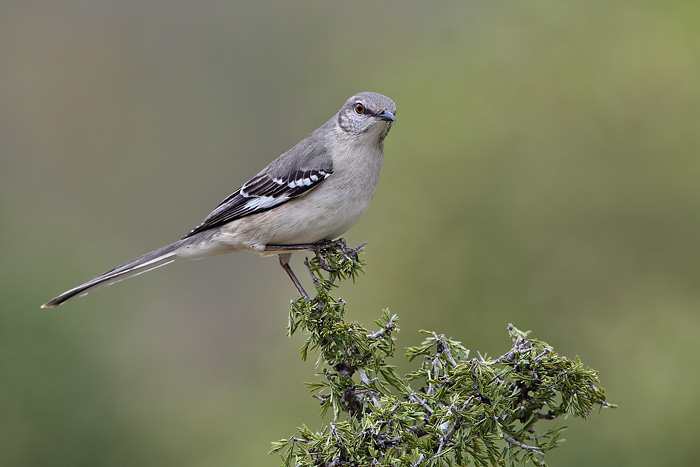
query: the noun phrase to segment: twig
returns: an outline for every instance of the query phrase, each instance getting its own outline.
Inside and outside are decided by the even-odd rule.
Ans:
[[[317,289],[321,287],[320,283],[317,277],[314,273],[310,264],[308,258],[305,258],[304,263],[308,270],[309,270],[312,281]]]
[[[539,455],[544,458],[544,454],[542,451],[535,447],[528,445],[517,440],[504,433],[502,437],[505,441],[518,447],[522,449]]]
[[[424,463],[425,462],[425,458],[424,454],[420,454],[419,458],[418,459],[412,466],[413,467],[417,467]]]
[[[410,400],[417,403],[422,406],[425,410],[431,414],[433,413],[433,409],[429,406],[428,406],[426,402],[420,398],[414,393],[409,394],[409,400]]]
[[[439,353],[444,353],[447,357],[448,361],[456,368],[457,364],[452,355],[448,345],[445,338],[444,334],[442,334],[438,337],[433,331],[434,336],[439,339],[440,343],[442,344],[442,348]]]
[[[376,332],[366,335],[370,339],[377,339],[392,331],[395,327],[393,320],[389,320],[387,323],[386,327]]]

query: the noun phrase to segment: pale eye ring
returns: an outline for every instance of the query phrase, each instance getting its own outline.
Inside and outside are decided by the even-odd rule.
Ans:
[[[358,102],[358,103],[355,104],[354,109],[356,113],[360,115],[364,113],[365,112],[365,108],[363,104]]]

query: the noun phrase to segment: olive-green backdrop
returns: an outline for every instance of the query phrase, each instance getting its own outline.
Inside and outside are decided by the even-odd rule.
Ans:
[[[416,344],[422,328],[445,333],[490,356],[508,349],[507,324],[512,323],[595,368],[618,410],[592,415],[587,422],[568,419],[567,443],[546,458],[551,465],[693,465],[696,458],[700,354],[696,340],[700,330],[700,3],[679,1],[496,2],[340,1],[231,1],[1,0],[0,12],[0,463],[4,466],[276,466],[280,458],[266,455],[272,441],[293,434],[298,424],[320,427],[317,401],[309,397],[302,382],[313,379],[314,363],[298,361],[301,336],[285,337],[288,306],[296,292],[274,260],[243,254],[169,266],[49,311],[38,305],[91,276],[182,236],[242,182],[329,118],[349,96],[364,89],[384,93],[398,103],[397,122],[387,140],[383,177],[369,212],[347,236],[351,244],[367,241],[367,275],[337,292],[348,301],[348,319],[370,324],[386,306],[400,315],[399,347]]]

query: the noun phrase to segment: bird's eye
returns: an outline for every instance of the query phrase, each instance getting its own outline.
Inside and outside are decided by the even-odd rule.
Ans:
[[[362,114],[365,112],[365,108],[363,104],[361,103],[356,103],[355,107],[354,108],[356,113],[358,114]]]

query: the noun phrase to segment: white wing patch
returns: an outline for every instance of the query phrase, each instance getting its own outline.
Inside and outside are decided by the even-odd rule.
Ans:
[[[316,171],[304,172],[302,177],[293,179],[288,181],[278,177],[271,180],[276,183],[281,187],[285,185],[291,189],[298,187],[306,186],[310,186],[322,179],[324,180],[330,176],[331,174],[321,170]],[[296,175],[300,175],[298,171]]]
[[[247,200],[245,202],[243,210],[248,211],[252,211],[265,210],[275,206],[287,200],[287,197],[278,197],[278,198],[263,196],[257,197],[250,197],[246,196]]]

